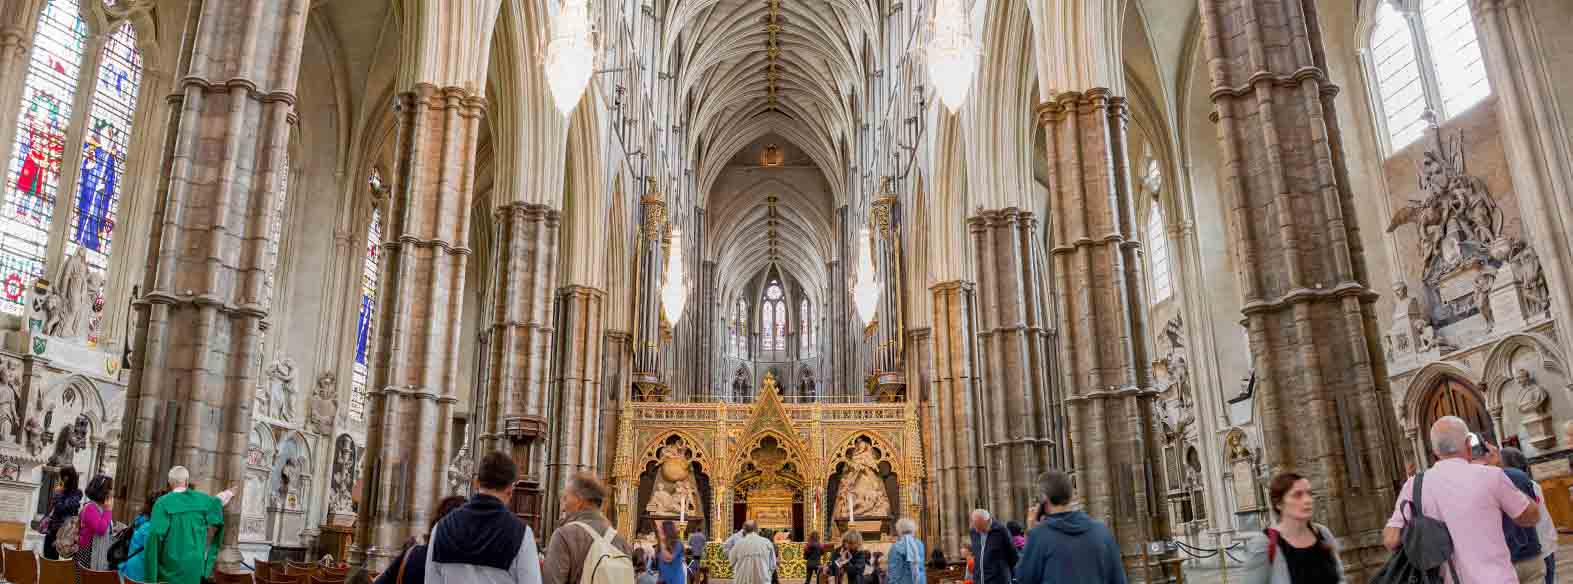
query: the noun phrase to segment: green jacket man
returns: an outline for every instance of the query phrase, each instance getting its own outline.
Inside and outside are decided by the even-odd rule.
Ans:
[[[223,507],[233,494],[227,490],[216,497],[188,488],[189,472],[183,467],[174,467],[169,476],[173,491],[159,498],[151,512],[150,530],[145,550],[145,572],[151,580],[171,584],[199,584],[203,578],[211,575],[223,536]],[[209,538],[209,528],[217,528],[216,532]]]

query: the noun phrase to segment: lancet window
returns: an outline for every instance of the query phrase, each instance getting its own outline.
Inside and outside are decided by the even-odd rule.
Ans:
[[[369,356],[373,323],[376,312],[376,295],[379,285],[382,236],[381,211],[379,207],[373,206],[367,232],[361,276],[361,290],[356,330],[356,346],[351,375],[351,394],[347,410],[350,420],[358,422],[365,420],[367,404],[367,387],[369,376]],[[374,172],[368,182],[374,191],[380,189],[382,184],[380,175]]]
[[[1492,93],[1468,0],[1387,0],[1376,8],[1365,55],[1370,84],[1374,86],[1373,104],[1385,129],[1384,136],[1389,153],[1399,150],[1419,139],[1427,127],[1421,115],[1428,110],[1435,111],[1441,120],[1452,118],[1484,100]]]

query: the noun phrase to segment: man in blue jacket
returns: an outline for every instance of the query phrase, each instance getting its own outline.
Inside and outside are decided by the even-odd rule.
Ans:
[[[1063,472],[1050,470],[1039,475],[1038,484],[1043,501],[1040,508],[1047,514],[1029,531],[1023,557],[1015,569],[1018,584],[1074,582],[1080,584],[1123,584],[1127,582],[1118,544],[1107,527],[1083,512],[1069,509],[1073,493],[1070,477]]]
[[[1019,559],[1019,555],[1005,526],[992,518],[987,510],[977,509],[971,512],[972,531],[971,538],[972,553],[975,560],[975,569],[972,577],[974,584],[1011,584],[1013,576],[1013,568]]]

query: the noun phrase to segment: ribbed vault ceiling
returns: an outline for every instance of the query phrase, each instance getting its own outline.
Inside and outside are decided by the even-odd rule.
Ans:
[[[806,289],[811,302],[819,305],[828,282],[825,266],[831,257],[833,231],[831,197],[823,176],[807,155],[777,134],[770,133],[740,151],[719,175],[707,209],[709,231],[707,257],[715,258],[724,301],[731,302],[737,293],[750,288],[748,284],[774,266],[788,279],[798,282]],[[777,165],[763,164],[777,160]],[[773,160],[769,153],[780,155]]]

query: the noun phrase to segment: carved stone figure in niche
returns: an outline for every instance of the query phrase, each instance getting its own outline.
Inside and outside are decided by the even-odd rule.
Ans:
[[[1547,282],[1538,254],[1526,243],[1520,242],[1514,248],[1509,261],[1514,277],[1518,284],[1526,318],[1548,314],[1551,299]]]
[[[749,394],[750,384],[748,378],[748,370],[744,367],[739,367],[734,377],[732,384],[733,397],[740,399],[745,397]]]
[[[340,434],[336,440],[328,504],[329,514],[350,517],[355,516],[358,510],[354,497],[354,487],[356,480],[360,451],[349,434]]]
[[[658,465],[649,501],[644,511],[651,516],[670,517],[685,515],[697,517],[699,513],[699,501],[697,484],[692,469],[693,453],[683,440],[679,439],[661,446],[657,453]]]
[[[1473,300],[1486,324],[1486,331],[1490,332],[1495,326],[1495,315],[1491,303],[1491,289],[1495,279],[1495,275],[1491,273],[1483,273],[1476,276],[1473,282]]]
[[[873,447],[869,438],[859,439],[846,459],[842,472],[834,517],[839,519],[874,518],[889,517],[890,503],[879,467],[882,457]]]
[[[327,434],[331,432],[338,410],[336,387],[336,377],[331,373],[325,373],[317,379],[316,389],[309,403],[308,414],[308,421],[312,430],[320,434]]]
[[[467,451],[462,451],[449,465],[447,471],[448,493],[466,493],[474,475],[474,463]]]
[[[42,452],[44,446],[43,427],[37,416],[29,416],[23,425],[24,439],[24,444],[29,455],[36,457]]]
[[[801,372],[800,381],[800,391],[803,396],[811,397],[815,395],[815,382],[812,371],[808,368],[804,367]]]
[[[269,380],[269,400],[272,406],[271,416],[281,421],[288,423],[293,422],[294,415],[293,408],[295,401],[295,386],[296,368],[293,360],[286,357],[274,362],[267,372]]]
[[[74,464],[75,453],[87,447],[90,429],[90,420],[84,413],[77,416],[73,423],[64,427],[56,438],[54,449],[47,463],[51,467],[60,467]]]
[[[16,360],[0,358],[0,441],[16,443],[22,439],[22,420],[25,413],[20,393],[23,383],[21,367]]]
[[[82,341],[87,341],[93,332],[92,328],[104,282],[103,276],[90,270],[83,249],[78,249],[61,267],[57,280],[52,284],[41,281],[32,288],[28,329],[36,333]]]
[[[1434,285],[1444,275],[1471,262],[1491,260],[1490,248],[1495,241],[1503,236],[1504,216],[1482,179],[1468,174],[1461,133],[1445,144],[1433,114],[1427,113],[1427,120],[1430,126],[1430,147],[1418,165],[1419,185],[1425,197],[1395,211],[1387,232],[1392,232],[1402,225],[1414,223],[1418,228],[1420,244],[1425,257],[1423,279]]]
[[[300,478],[307,466],[306,449],[299,439],[293,437],[282,443],[275,458],[275,466],[271,474],[269,488],[270,506],[292,510],[298,508],[296,494],[301,487]]]
[[[1515,381],[1520,387],[1522,391],[1518,404],[1519,411],[1524,414],[1543,413],[1548,405],[1550,397],[1548,392],[1532,377],[1527,369],[1521,368],[1515,372]]]

